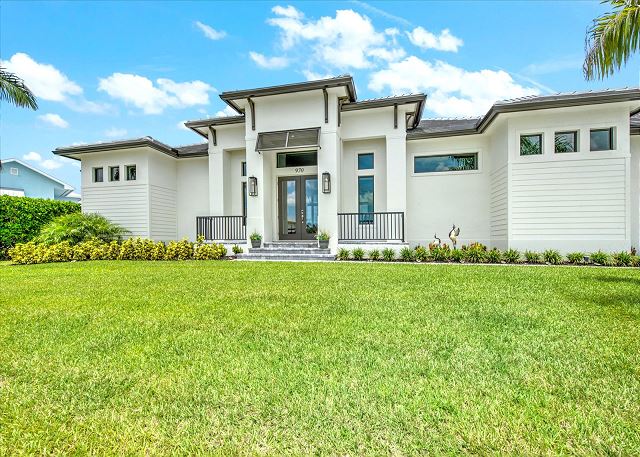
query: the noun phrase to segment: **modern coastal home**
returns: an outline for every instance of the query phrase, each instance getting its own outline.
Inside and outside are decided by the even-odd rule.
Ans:
[[[12,158],[0,160],[0,195],[21,196],[79,202],[80,200],[80,195],[74,192],[74,188],[70,185],[18,159]]]
[[[483,117],[468,119],[422,119],[426,94],[414,94],[359,101],[351,75],[335,78],[222,93],[219,97],[238,113],[234,116],[189,121],[185,125],[205,139],[206,143],[174,148],[149,137],[131,140],[58,148],[53,153],[82,161],[83,211],[100,213],[129,229],[133,235],[165,240],[204,235],[208,240],[245,244],[252,231],[261,234],[265,242],[313,240],[319,229],[330,233],[332,253],[341,245],[427,245],[436,236],[447,242],[452,225],[461,228],[457,246],[477,240],[491,247],[541,250],[551,248],[562,251],[627,250],[640,244],[640,118],[634,115],[640,110],[640,92],[638,88],[529,97],[496,102]]]

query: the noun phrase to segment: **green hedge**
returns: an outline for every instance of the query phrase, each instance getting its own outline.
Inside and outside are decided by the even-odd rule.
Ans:
[[[42,226],[59,216],[71,213],[80,212],[81,208],[80,204],[73,202],[2,195],[0,199],[0,258],[5,256],[7,250],[18,243],[28,242],[38,235]]]

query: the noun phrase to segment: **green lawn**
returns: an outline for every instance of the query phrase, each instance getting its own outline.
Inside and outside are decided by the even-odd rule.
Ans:
[[[640,271],[627,269],[346,263],[315,263],[185,262],[96,262],[0,267],[0,455],[23,453],[159,453],[380,455],[385,454],[640,454]]]

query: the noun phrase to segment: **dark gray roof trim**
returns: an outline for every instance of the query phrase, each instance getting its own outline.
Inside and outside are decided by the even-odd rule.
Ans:
[[[633,135],[640,135],[640,114],[635,114],[631,116],[630,121],[630,133]]]
[[[135,139],[73,146],[56,148],[52,153],[74,159],[71,155],[98,152],[126,149],[141,147],[149,147],[163,153],[175,158],[182,158],[204,156],[208,155],[208,144],[205,143],[178,147],[172,147],[150,137],[144,137]]]
[[[242,99],[253,97],[258,97],[317,90],[334,87],[345,87],[349,96],[349,100],[353,102],[357,99],[356,91],[353,79],[349,74],[337,77],[310,81],[281,85],[251,89],[234,91],[227,91],[220,94],[220,98],[223,100],[238,112],[242,114],[243,110],[232,101]]]
[[[396,96],[359,101],[360,102],[343,103],[341,106],[341,112],[384,107],[391,107],[395,105],[408,104],[417,104],[416,114],[412,118],[412,129],[417,126],[422,114],[424,107],[424,102],[426,98],[425,94],[419,93],[421,94],[416,94]]]
[[[433,120],[427,120],[420,123],[417,128],[407,132],[407,140],[476,134],[482,134],[499,114],[555,108],[579,106],[640,100],[640,88],[587,92],[528,97],[496,102],[482,118],[476,119],[475,125],[452,122],[462,120],[449,120],[453,123],[445,128],[438,129],[429,127]]]
[[[193,128],[213,126],[235,124],[240,124],[245,122],[245,115],[239,115],[237,116],[231,116],[212,118],[203,119],[199,120],[187,121],[185,122],[185,126],[189,128]]]

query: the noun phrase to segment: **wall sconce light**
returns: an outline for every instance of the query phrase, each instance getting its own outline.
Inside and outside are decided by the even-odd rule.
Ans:
[[[322,192],[328,195],[331,191],[331,180],[330,173],[328,172],[323,172],[322,175]]]
[[[254,196],[252,197],[258,196],[257,179],[255,176],[251,176],[248,180],[248,192],[249,196]]]

